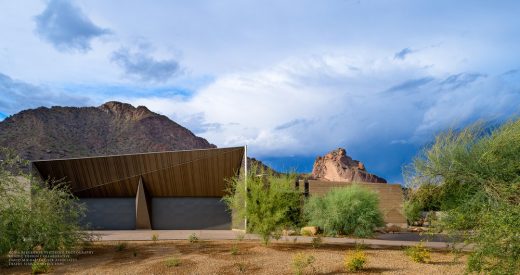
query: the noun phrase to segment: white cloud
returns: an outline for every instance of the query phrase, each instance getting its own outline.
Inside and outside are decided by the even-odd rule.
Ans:
[[[394,60],[391,52],[371,58],[360,58],[359,54],[334,54],[290,59],[260,71],[228,74],[218,78],[210,85],[195,93],[191,99],[159,98],[129,100],[136,104],[142,104],[171,117],[175,120],[190,127],[190,123],[220,125],[216,127],[203,128],[193,124],[192,128],[201,129],[200,135],[220,146],[230,146],[248,144],[255,156],[313,154],[342,146],[382,140],[388,144],[409,142],[419,144],[429,139],[433,133],[446,127],[457,126],[476,119],[499,119],[510,115],[520,102],[520,97],[500,76],[478,77],[455,77],[460,71],[440,73],[436,70],[423,67],[431,60]],[[462,81],[459,85],[446,86],[446,81],[456,81]],[[279,127],[287,124],[291,127]],[[195,122],[193,116],[199,117]]]

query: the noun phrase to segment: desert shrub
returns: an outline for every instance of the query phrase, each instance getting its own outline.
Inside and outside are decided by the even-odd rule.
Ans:
[[[293,185],[295,179],[295,175],[284,175],[278,176],[271,174],[256,176],[257,168],[251,168],[246,176],[247,186],[247,193],[246,191],[244,177],[237,177],[230,179],[227,194],[223,199],[236,217],[240,219],[247,218],[247,230],[259,234],[262,238],[264,244],[268,244],[269,240],[284,228],[295,226],[295,221],[299,219],[301,200],[301,194],[295,190]]]
[[[241,273],[245,273],[247,271],[247,267],[245,263],[241,262],[233,264],[236,266],[238,271]]]
[[[193,233],[189,235],[188,239],[190,243],[197,243],[199,240],[198,236],[194,233]]]
[[[159,235],[155,233],[153,234],[152,235],[151,239],[153,242],[157,242],[159,238]]]
[[[408,201],[405,201],[403,206],[406,219],[407,219],[408,224],[412,224],[417,221],[421,219],[422,215],[423,207],[418,203],[412,200]]]
[[[169,268],[174,267],[176,267],[180,265],[181,264],[181,260],[180,259],[176,257],[172,257],[172,258],[167,259],[165,263],[165,266]]]
[[[278,230],[275,230],[275,231],[271,233],[271,237],[276,240],[278,240],[276,241],[280,240],[283,234],[282,235],[282,231]]]
[[[85,209],[71,193],[67,185],[63,182],[40,182],[24,171],[28,163],[22,160],[6,148],[0,148],[0,198],[0,255],[4,255],[10,251],[30,251],[37,247],[44,251],[69,250],[80,246],[85,240],[89,240],[91,235],[81,230],[80,221],[84,216]]]
[[[245,237],[245,234],[244,233],[240,233],[236,235],[237,242],[238,241],[243,241]]]
[[[317,237],[313,237],[311,241],[311,246],[312,244],[313,248],[319,248],[322,244],[323,240],[322,240],[321,236],[315,236]]]
[[[474,125],[458,131],[451,130],[437,136],[434,143],[423,150],[405,170],[406,182],[410,190],[417,190],[426,185],[434,185],[440,202],[440,208],[444,213],[443,218],[435,223],[435,227],[449,232],[452,236],[462,238],[465,242],[474,244],[474,248],[469,257],[467,271],[496,274],[513,274],[520,269],[520,236],[518,228],[520,228],[520,156],[520,120],[515,120],[493,129],[485,129],[479,125]],[[410,196],[409,201],[421,201],[414,196]]]
[[[429,249],[425,247],[423,242],[420,242],[420,243],[414,246],[409,247],[405,249],[405,253],[412,261],[420,263],[429,263],[431,259],[430,251]]]
[[[293,258],[292,263],[294,274],[301,275],[306,268],[310,266],[312,267],[312,265],[315,261],[315,257],[311,255],[308,255],[302,252],[296,254]]]
[[[384,224],[382,215],[379,209],[379,199],[377,193],[357,185],[353,185],[346,187],[331,189],[324,197],[312,197],[305,203],[304,212],[309,224],[317,225],[327,235],[336,235],[340,234],[353,235],[359,237],[365,237],[372,236],[375,228]]]
[[[121,242],[123,243],[118,243],[116,246],[116,251],[119,252],[120,252],[126,249],[127,245],[127,243],[125,242]]]
[[[304,236],[311,236],[313,235],[311,231],[307,229],[302,229],[300,232],[301,235]]]
[[[356,249],[355,251],[351,252],[347,252],[344,258],[344,266],[347,271],[351,272],[355,272],[361,270],[364,266],[367,261],[365,252],[364,251],[360,249]]]
[[[239,253],[239,249],[237,244],[235,243],[234,243],[231,248],[231,255],[238,255]]]
[[[36,274],[47,273],[50,271],[50,266],[48,262],[43,258],[39,258],[41,259],[36,259],[31,265],[32,274]]]

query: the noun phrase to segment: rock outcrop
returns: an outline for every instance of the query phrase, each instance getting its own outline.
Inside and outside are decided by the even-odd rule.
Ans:
[[[382,183],[386,183],[386,180],[373,174],[367,172],[363,163],[357,160],[354,160],[346,154],[346,150],[342,148],[339,148],[328,153],[324,157],[318,156],[316,160],[315,160],[311,176],[314,179],[321,180],[345,182],[361,182]]]

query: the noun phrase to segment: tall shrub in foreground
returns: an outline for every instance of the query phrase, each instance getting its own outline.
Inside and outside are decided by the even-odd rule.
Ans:
[[[82,241],[89,238],[88,234],[80,231],[79,221],[83,217],[84,209],[72,195],[64,184],[50,184],[38,182],[20,168],[28,164],[6,148],[0,148],[0,198],[0,256],[5,255],[10,251],[31,251],[37,248],[45,251],[68,250],[75,247]]]
[[[416,157],[405,173],[406,182],[411,191],[409,198],[410,203],[422,203],[423,195],[416,195],[423,185],[433,185],[440,202],[440,209],[445,213],[436,226],[475,245],[468,260],[468,271],[490,274],[516,274],[520,268],[520,119],[505,124],[491,131],[484,129],[477,124],[457,132],[449,131],[436,137],[435,142]]]
[[[246,176],[246,182],[243,177],[236,177],[229,180],[228,194],[223,199],[238,220],[247,219],[247,230],[260,235],[264,243],[267,244],[274,233],[285,227],[293,227],[299,218],[301,199],[301,195],[294,187],[295,175],[284,175],[276,176],[272,174],[256,174],[259,170],[254,166]],[[247,193],[245,185],[247,181]]]
[[[322,197],[312,197],[305,203],[304,212],[309,224],[320,227],[326,235],[337,235],[339,234],[352,235],[359,237],[367,237],[372,236],[375,228],[384,224],[382,214],[379,209],[379,199],[377,193],[356,184],[350,186],[332,189]]]

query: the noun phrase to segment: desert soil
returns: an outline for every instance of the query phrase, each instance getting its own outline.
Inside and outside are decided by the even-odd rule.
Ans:
[[[52,267],[51,273],[56,274],[294,274],[292,267],[293,256],[300,252],[314,256],[316,260],[312,266],[305,269],[303,274],[347,274],[343,266],[344,253],[351,252],[355,249],[344,245],[323,245],[318,248],[314,248],[309,244],[300,244],[290,241],[263,246],[257,241],[236,241],[201,241],[197,243],[191,243],[187,241],[127,242],[126,247],[121,251],[117,251],[118,242],[105,242],[92,244],[87,250],[94,251],[93,255],[80,256],[77,261],[66,265]],[[356,274],[463,274],[467,256],[461,255],[457,258],[449,252],[431,252],[431,258],[432,262],[428,264],[416,263],[410,260],[401,249],[365,249],[368,261],[365,270]],[[25,274],[30,273],[30,267],[12,267],[0,269],[0,274]],[[180,265],[168,267],[166,261],[175,257],[180,260]],[[235,256],[232,252],[234,246],[238,252]]]

